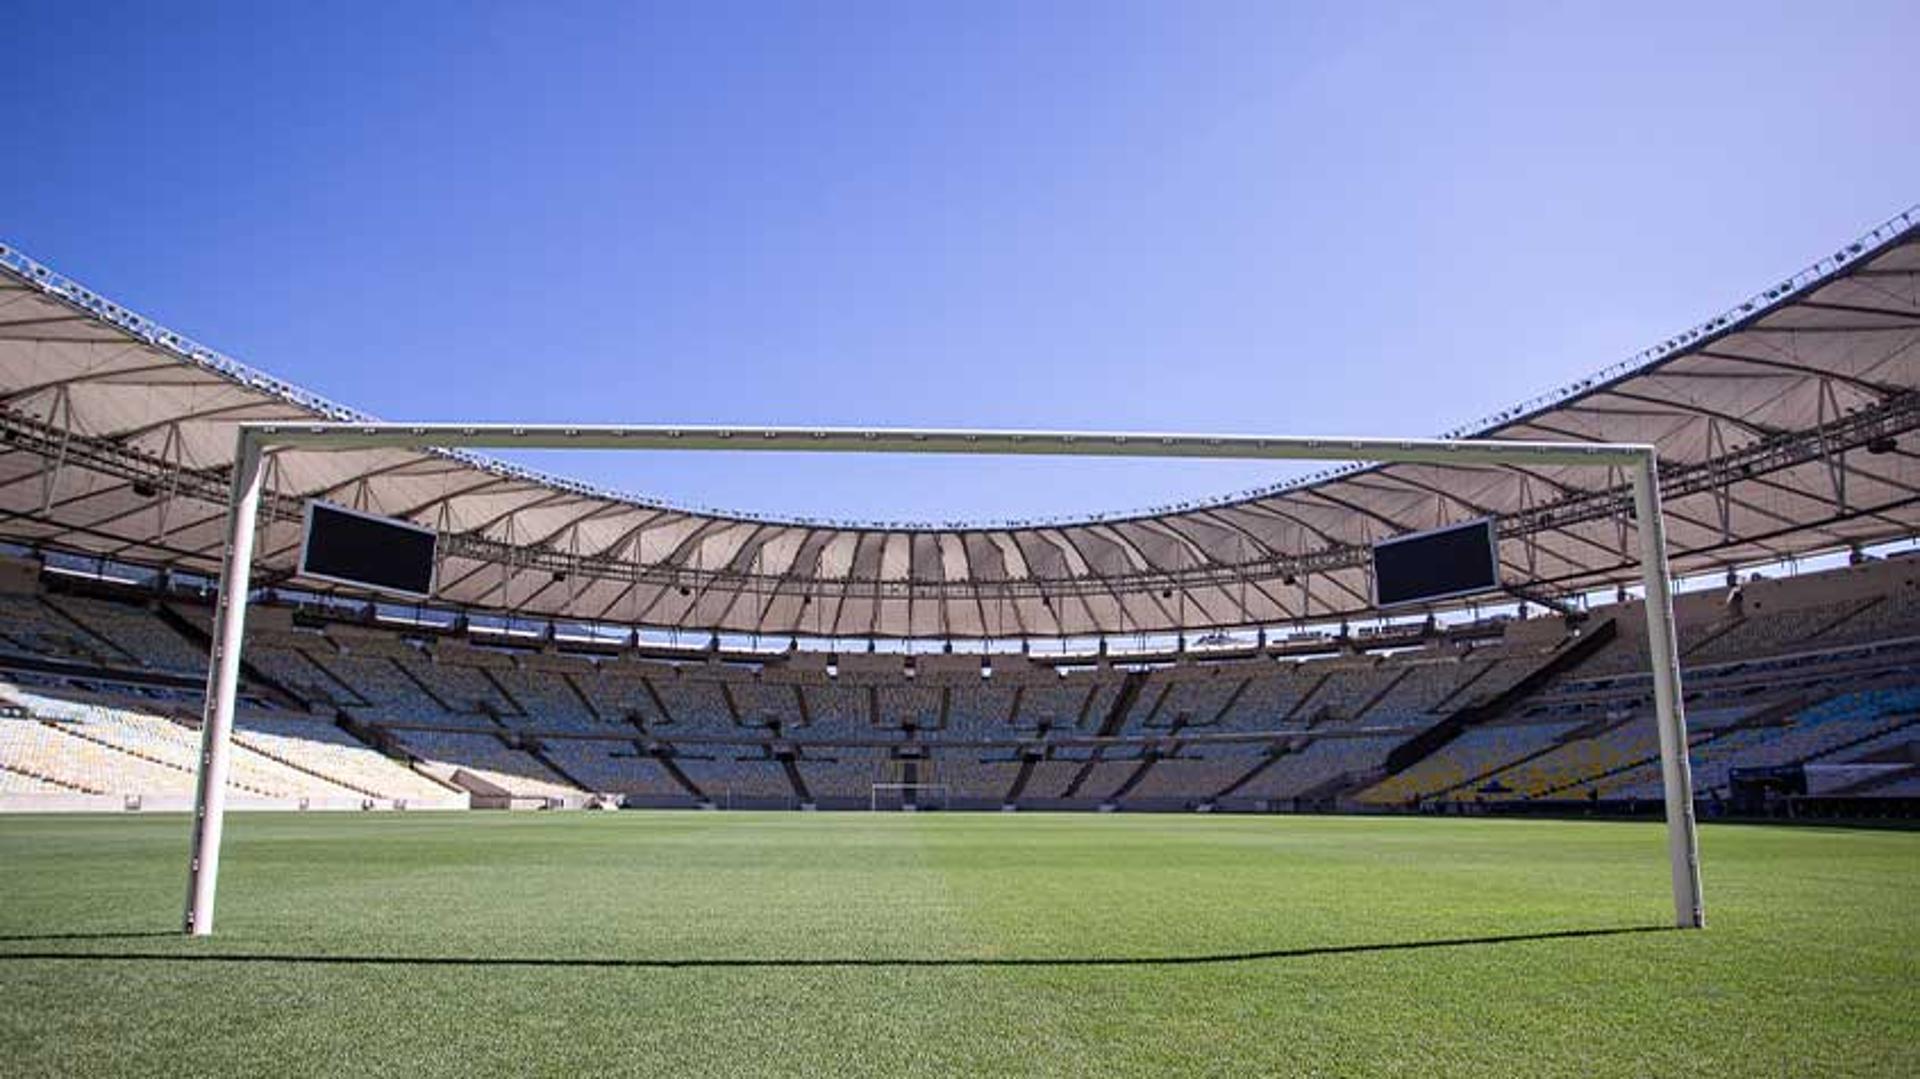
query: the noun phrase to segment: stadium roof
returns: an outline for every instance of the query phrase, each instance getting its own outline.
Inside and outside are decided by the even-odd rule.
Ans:
[[[316,496],[418,521],[443,533],[438,598],[450,604],[537,616],[707,630],[827,636],[1037,637],[1143,633],[1363,615],[1370,611],[1367,548],[1374,540],[1462,519],[1498,517],[1504,576],[1517,594],[1541,600],[1635,579],[1627,477],[1592,468],[1401,465],[1340,468],[1276,487],[1137,513],[1055,520],[933,524],[791,519],[689,508],[606,490],[465,453],[368,450],[274,454],[257,581],[292,578],[301,500]],[[1920,426],[1920,209],[1916,207],[1731,310],[1596,375],[1448,434],[1453,437],[1654,443],[1660,449],[1674,569],[1680,574],[1920,534],[1920,457],[1907,434]],[[130,312],[3,245],[0,252],[0,538],[212,575],[217,572],[235,422],[371,418],[244,365]]]

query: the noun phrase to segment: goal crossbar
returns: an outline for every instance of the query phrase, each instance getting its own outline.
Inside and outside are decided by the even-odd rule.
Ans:
[[[513,425],[426,423],[242,423],[237,430],[225,546],[209,667],[189,869],[186,932],[199,937],[212,933],[234,710],[240,679],[245,617],[260,504],[265,484],[264,454],[268,449],[600,449],[838,453],[888,453],[1306,460],[1380,463],[1559,465],[1620,468],[1632,480],[1659,733],[1675,923],[1684,929],[1704,926],[1685,724],[1655,447],[1647,444],[1159,433],[734,426]]]

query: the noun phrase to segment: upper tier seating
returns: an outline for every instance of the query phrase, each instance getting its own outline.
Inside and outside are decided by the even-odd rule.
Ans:
[[[654,687],[674,722],[688,733],[696,732],[714,734],[730,732],[737,724],[718,683],[698,679],[683,672],[678,676],[652,679]]]
[[[1021,683],[1017,725],[1029,728],[1044,725],[1054,728],[1071,728],[1079,723],[1094,689],[1082,679]],[[1092,721],[1097,725],[1099,716]]]
[[[45,601],[105,639],[139,665],[190,674],[204,674],[207,655],[203,648],[191,644],[149,610],[111,601],[80,596],[54,594],[44,597]]]
[[[923,729],[938,726],[942,696],[938,689],[917,685],[884,685],[877,688],[876,703],[879,711],[878,724],[885,727],[913,726]]]
[[[38,597],[0,593],[0,647],[14,654],[76,660],[108,666],[120,658],[102,642],[90,636],[83,628],[51,609]]]
[[[948,691],[948,712],[945,730],[950,738],[1002,738],[1012,736],[1016,733],[1009,723],[1015,696],[1015,688],[1005,685],[982,685],[956,686]]]
[[[1782,611],[1775,615],[1747,617],[1699,647],[1684,651],[1685,661],[1691,665],[1770,655],[1793,650],[1805,643],[1825,628],[1861,612],[1872,600],[1851,599]]]
[[[307,659],[325,668],[340,683],[351,688],[368,705],[371,712],[396,718],[426,719],[448,715],[446,709],[415,682],[393,657],[384,655],[338,654],[329,656],[307,651]]]
[[[1322,663],[1289,664],[1256,674],[1236,700],[1223,722],[1230,727],[1246,730],[1267,730],[1283,727],[1305,696],[1312,691],[1327,669]]]
[[[1131,733],[1150,728],[1168,728],[1178,723],[1203,726],[1213,724],[1248,679],[1231,674],[1222,676],[1216,672],[1216,676],[1204,679],[1171,680],[1150,677],[1140,699],[1129,716],[1126,729]]]
[[[503,714],[517,710],[500,692],[484,669],[455,662],[441,662],[423,653],[397,659],[408,673],[449,711],[462,714]]]
[[[729,687],[742,724],[748,726],[763,727],[776,723],[783,727],[797,726],[801,718],[798,700],[793,685],[779,683],[757,681],[732,683]]]
[[[807,734],[814,738],[870,736],[873,731],[871,701],[865,688],[832,683],[805,686],[803,690],[810,718]]]
[[[669,719],[661,710],[649,689],[652,680],[632,665],[621,663],[602,663],[594,675],[577,677],[575,681],[599,714],[610,721],[627,722],[630,726],[634,720],[650,727],[669,723]]]
[[[553,672],[520,670],[509,668],[487,672],[510,698],[515,709],[501,717],[504,721],[517,726],[540,729],[577,730],[587,732],[603,731],[614,725],[604,722],[596,717],[573,687],[568,676]],[[624,723],[616,726],[630,730]]]
[[[280,684],[290,692],[312,704],[342,705],[358,703],[349,689],[336,681],[301,648],[275,641],[257,641],[250,638],[245,649],[246,661],[264,676]]]

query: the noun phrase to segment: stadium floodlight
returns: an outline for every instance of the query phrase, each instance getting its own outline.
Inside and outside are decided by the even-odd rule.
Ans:
[[[196,796],[185,931],[199,937],[212,932],[233,718],[240,676],[245,617],[259,508],[265,483],[264,454],[268,448],[313,450],[552,449],[876,453],[1297,460],[1453,465],[1520,464],[1618,468],[1631,475],[1656,703],[1675,922],[1681,928],[1704,927],[1690,771],[1655,447],[1649,444],[1093,432],[682,426],[560,426],[405,423],[255,423],[238,425],[215,634],[212,641]]]

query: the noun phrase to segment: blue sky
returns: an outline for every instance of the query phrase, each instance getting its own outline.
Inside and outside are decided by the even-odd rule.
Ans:
[[[1741,299],[1920,199],[1920,139],[1913,138],[1920,4],[1436,5],[1228,3],[91,5],[14,0],[0,38],[10,100],[0,187],[0,237],[110,296],[254,365],[390,419],[706,422],[1432,434],[1593,371]],[[1129,509],[1272,481],[1289,473],[1269,464],[572,455],[537,462],[577,477],[683,502],[782,513],[927,521]]]

